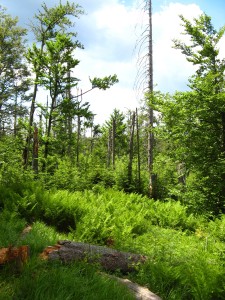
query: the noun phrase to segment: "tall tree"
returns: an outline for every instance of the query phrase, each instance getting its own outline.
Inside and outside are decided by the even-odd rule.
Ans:
[[[129,146],[128,153],[129,156],[128,161],[128,186],[130,187],[132,183],[132,167],[133,163],[134,147],[134,138],[135,122],[136,114],[134,111],[131,116],[130,134]]]
[[[54,112],[56,108],[60,105],[60,101],[59,97],[65,95],[69,89],[77,84],[77,78],[73,77],[68,78],[68,65],[70,71],[80,62],[73,57],[74,51],[79,45],[77,42],[73,42],[71,37],[67,34],[61,33],[57,33],[55,38],[47,41],[46,44],[46,49],[42,55],[42,69],[40,73],[40,84],[46,88],[50,93],[50,98],[51,100],[49,114],[48,118],[47,135],[45,146],[45,159],[47,158],[48,152],[49,139],[51,134],[52,124],[54,117]],[[30,50],[29,54],[32,56],[36,49],[35,47],[33,52]]]
[[[34,44],[31,50],[33,54],[32,57],[28,51],[28,60],[32,66],[32,70],[35,74],[33,96],[31,104],[29,122],[29,126],[28,133],[26,141],[26,145],[24,149],[24,163],[26,167],[28,165],[29,153],[31,138],[32,127],[34,118],[35,106],[39,81],[43,66],[42,63],[43,54],[47,44],[46,44],[48,40],[54,39],[59,32],[66,32],[73,36],[76,36],[76,33],[72,32],[67,32],[69,28],[73,27],[74,23],[72,22],[71,17],[77,18],[80,14],[84,13],[79,5],[71,4],[67,1],[65,5],[61,4],[61,3],[57,6],[50,8],[49,9],[45,3],[42,6],[42,10],[34,16],[34,21],[31,25],[31,28],[35,36],[36,40],[36,44]]]
[[[25,41],[26,30],[18,26],[18,19],[6,14],[6,10],[0,6],[0,130],[2,131],[6,123],[8,124],[11,130],[16,134],[17,118],[19,114],[23,114],[27,111],[22,108],[22,102],[26,97],[26,93],[29,88],[29,72],[24,60],[26,40]],[[11,123],[14,123],[14,128],[11,128]],[[12,122],[13,118],[15,122]]]
[[[138,64],[139,68],[137,78],[136,88],[141,90],[142,93],[144,93],[147,99],[148,122],[147,123],[148,133],[147,142],[148,140],[147,149],[147,160],[149,175],[149,196],[153,198],[157,198],[156,191],[156,174],[153,173],[153,158],[154,140],[153,127],[154,121],[153,98],[154,98],[153,91],[154,84],[153,83],[153,42],[152,19],[152,0],[143,1],[143,5],[142,10],[148,14],[148,22],[145,27],[146,27],[142,33],[140,38],[137,43],[137,47],[139,46],[138,52],[141,54],[138,60]],[[147,48],[147,53],[145,52]]]
[[[108,122],[107,120],[103,126],[103,133],[104,137],[107,137],[108,143],[108,166],[111,165],[115,168],[115,160],[116,156],[121,156],[127,152],[127,142],[126,129],[126,125],[124,121],[125,117],[123,113],[116,109],[115,108],[113,112],[110,116],[110,118]]]
[[[177,93],[170,99],[167,97],[162,106],[163,122],[166,126],[164,130],[169,136],[172,143],[174,158],[179,163],[185,163],[186,169],[190,174],[196,173],[196,180],[195,185],[202,194],[207,200],[204,204],[206,209],[210,210],[217,214],[221,212],[225,212],[225,153],[224,140],[225,124],[224,119],[225,113],[224,90],[224,80],[225,60],[219,58],[219,46],[218,44],[225,32],[225,26],[217,31],[213,26],[210,17],[204,13],[198,18],[190,21],[181,16],[183,22],[184,32],[189,38],[189,42],[174,41],[175,48],[181,50],[189,62],[193,63],[197,68],[196,73],[191,77],[189,86],[192,90],[188,92]]]

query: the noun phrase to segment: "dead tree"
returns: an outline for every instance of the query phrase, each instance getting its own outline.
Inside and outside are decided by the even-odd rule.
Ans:
[[[142,10],[148,13],[148,24],[145,25],[145,29],[142,33],[137,43],[136,47],[138,51],[138,71],[135,85],[136,89],[145,94],[147,93],[148,107],[148,120],[147,124],[148,136],[148,144],[147,155],[148,159],[149,181],[149,196],[156,199],[156,174],[153,174],[153,158],[154,136],[153,131],[154,115],[154,111],[152,105],[152,101],[154,96],[153,83],[153,51],[152,28],[152,0],[143,1],[143,5]],[[148,52],[143,54],[142,51],[148,48]]]
[[[32,166],[35,173],[36,174],[38,174],[38,161],[39,147],[38,132],[38,128],[35,123],[33,138],[33,157]]]
[[[141,168],[140,151],[140,145],[139,128],[138,111],[136,107],[136,131],[137,147],[137,188],[139,192],[141,188]]]
[[[131,117],[131,123],[130,134],[129,149],[129,153],[128,170],[128,187],[129,189],[132,183],[132,173],[133,157],[133,152],[134,136],[135,120],[135,113],[134,111]]]

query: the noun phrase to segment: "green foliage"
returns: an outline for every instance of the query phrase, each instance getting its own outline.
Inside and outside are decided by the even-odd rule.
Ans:
[[[54,193],[50,193],[47,202],[43,203],[43,208],[44,212],[43,219],[48,223],[56,226],[59,230],[64,231],[68,231],[69,227],[73,228],[75,229],[80,218],[84,212],[83,207],[78,205],[80,201],[79,198],[81,194],[77,193],[78,194],[72,194],[66,191],[58,191]]]
[[[94,188],[96,184],[100,184],[105,188],[112,187],[115,183],[115,175],[112,169],[107,169],[99,163],[99,165],[92,156],[87,157],[82,154],[81,153],[80,158],[79,166],[72,165],[70,159],[66,159],[62,160],[60,159],[54,158],[53,167],[54,172],[51,174],[47,173],[41,175],[44,185],[48,188],[54,188],[63,190],[76,191],[82,191]],[[54,167],[57,163],[57,168]],[[96,166],[93,168],[93,164]]]
[[[166,192],[162,197],[166,197],[170,194],[174,194],[175,198],[180,200],[189,205],[192,210],[197,212],[202,211],[217,215],[224,211],[225,199],[224,181],[225,175],[224,168],[225,146],[225,122],[224,89],[224,61],[219,58],[218,44],[225,32],[225,27],[217,31],[213,26],[210,17],[204,14],[192,22],[181,16],[185,33],[188,37],[185,43],[181,41],[174,41],[174,47],[180,50],[185,55],[187,60],[197,66],[197,72],[191,77],[189,86],[191,90],[187,92],[177,92],[172,96],[159,96],[154,98],[154,103],[155,107],[161,114],[160,125],[156,131],[156,135],[159,139],[163,147],[160,150],[159,158],[168,157],[167,161],[172,162],[174,166],[170,166],[171,173],[164,173],[165,168],[159,165],[159,161],[156,157],[156,168],[159,174],[160,184],[164,184]],[[183,164],[183,171],[180,175],[176,169]],[[182,179],[184,181],[180,184],[177,183]]]
[[[56,5],[50,8],[44,3],[42,4],[41,9],[38,14],[35,14],[34,18],[34,22],[31,23],[31,28],[34,34],[37,41],[42,42],[55,37],[56,33],[61,30],[65,32],[66,30],[74,26],[73,17],[78,18],[84,12],[79,4],[71,3],[70,4],[68,0],[65,4]],[[77,35],[74,32],[70,32],[70,34]]]
[[[0,297],[6,299],[25,299],[27,300],[32,299],[36,300],[47,299],[51,300],[55,299],[59,300],[64,299],[85,299],[90,300],[94,299],[99,300],[109,299],[110,300],[121,299],[130,300],[134,298],[127,289],[126,287],[111,279],[96,272],[96,269],[92,266],[80,263],[72,264],[69,267],[56,262],[52,263],[41,262],[37,260],[32,260],[25,267],[19,277],[16,277],[8,271],[4,271],[0,276],[1,283],[0,288]]]
[[[52,227],[48,226],[44,223],[39,221],[37,221],[31,224],[32,228],[30,232],[24,236],[22,240],[19,240],[18,244],[24,245],[25,244],[29,245],[31,257],[34,258],[38,256],[43,250],[45,248],[48,246],[56,244],[58,240],[62,240],[67,239],[65,235],[61,233],[59,233]]]
[[[218,251],[219,244],[212,239],[210,241],[198,236],[187,236],[183,233],[166,229],[155,227],[147,234],[137,238],[135,245],[138,252],[145,252],[149,259],[148,263],[142,268],[138,275],[139,280],[143,284],[147,283],[152,287],[154,291],[159,292],[160,296],[164,299],[223,299],[225,291],[223,287],[222,280],[224,273],[223,259],[221,259],[221,251],[224,247]]]
[[[30,191],[36,187],[40,185],[40,184],[34,181],[34,175],[27,170],[24,170],[21,166],[21,153],[19,144],[19,140],[9,137],[5,137],[0,140],[0,193],[0,207],[4,207],[12,210],[18,201],[24,196],[24,192],[28,193]]]
[[[205,234],[206,235],[217,238],[218,239],[222,242],[225,242],[225,217],[223,214],[220,218],[216,218],[215,220],[209,222],[208,227]],[[221,254],[223,255],[222,252]]]
[[[92,82],[92,87],[94,88],[98,87],[97,88],[105,90],[109,88],[116,83],[120,82],[119,81],[116,74],[108,76],[107,76],[103,78],[99,78],[95,77],[92,79],[90,79],[91,84]]]
[[[33,190],[29,198],[28,194],[21,200],[28,201],[36,205],[32,212],[37,214],[39,218],[65,230],[70,226],[70,232],[67,236],[63,234],[58,234],[54,228],[47,227],[43,222],[37,221],[33,223],[31,232],[24,238],[23,242],[30,245],[32,257],[41,252],[44,247],[54,244],[59,239],[68,239],[104,245],[110,241],[112,246],[118,249],[126,251],[140,253],[148,256],[147,264],[137,266],[137,273],[130,278],[141,284],[150,286],[153,291],[157,293],[164,299],[223,299],[225,294],[224,287],[224,255],[225,251],[224,240],[224,217],[209,221],[204,216],[198,217],[188,213],[188,208],[177,201],[168,201],[164,203],[159,201],[154,201],[136,194],[127,194],[112,189],[106,190],[99,184],[91,191],[70,193],[66,191],[46,191],[36,190],[37,194],[35,199]],[[8,224],[14,229],[7,232],[15,232],[8,238],[7,243],[21,243],[18,236],[26,222],[19,220],[17,215],[11,214],[11,221],[7,223],[10,213],[5,212],[0,220],[4,231]],[[20,288],[25,293],[28,293],[23,282],[23,277],[33,272],[29,264],[19,283],[19,288],[14,284],[13,292],[17,294]],[[55,285],[57,281],[51,268],[55,266],[36,266],[37,270],[44,270],[43,274],[52,276],[51,286]],[[36,293],[38,288],[47,280],[35,276],[36,288],[32,288]],[[26,218],[25,204],[23,212]],[[5,283],[5,289],[10,286]],[[73,270],[71,266],[66,268]],[[66,280],[70,281],[70,275]],[[62,276],[61,281],[65,282]],[[54,294],[50,289],[49,293]]]
[[[179,190],[178,183],[178,176],[176,166],[172,157],[162,150],[161,152],[156,155],[154,162],[154,173],[157,174],[157,194],[159,199],[163,199],[170,198],[180,199],[179,198],[176,191],[174,190]]]
[[[18,244],[29,244],[31,252],[31,257],[27,263],[20,270],[18,274],[15,274],[15,270],[7,266],[2,267],[0,275],[0,299],[47,299],[81,299],[122,299],[133,299],[133,297],[125,286],[123,286],[114,280],[97,272],[95,266],[84,263],[77,263],[65,265],[60,262],[48,262],[42,261],[37,257],[46,246],[55,244],[60,239],[65,239],[65,236],[58,234],[54,229],[47,226],[40,222],[35,222],[32,226],[32,230],[21,240],[18,238],[25,223],[17,217],[10,215],[6,212],[0,215],[0,228],[12,233],[10,241],[2,231],[0,237],[5,239],[3,245],[0,241],[1,246],[8,246],[7,241],[11,245],[15,245],[19,239]],[[8,220],[7,228],[5,225]]]
[[[78,63],[72,54],[75,48],[84,48],[74,38],[77,34],[68,29],[73,25],[71,17],[78,17],[82,12],[79,6],[67,3],[49,9],[44,3],[32,26],[37,42],[27,52],[27,58],[36,76],[34,85],[41,84],[50,91],[51,99],[50,107],[39,106],[44,114],[46,125],[40,124],[39,135],[39,165],[43,164],[42,172],[31,173],[29,164],[22,168],[22,151],[25,133],[17,126],[12,139],[3,129],[9,119],[1,118],[0,163],[0,247],[25,243],[30,245],[32,258],[18,277],[12,276],[13,270],[5,268],[0,276],[0,298],[9,299],[91,299],[120,299],[124,292],[110,280],[97,273],[95,267],[79,264],[68,266],[42,263],[34,258],[47,246],[53,244],[59,239],[71,239],[114,247],[147,255],[147,264],[137,266],[133,279],[157,292],[164,299],[224,299],[225,221],[223,213],[225,209],[225,141],[224,60],[219,59],[218,44],[225,31],[225,27],[217,31],[213,28],[210,17],[204,14],[191,22],[182,17],[184,32],[190,39],[187,44],[176,40],[174,46],[184,53],[188,61],[197,66],[197,73],[190,77],[189,92],[176,92],[173,96],[156,93],[147,98],[151,107],[159,112],[154,131],[156,146],[154,150],[154,171],[157,175],[158,202],[135,193],[147,194],[149,182],[146,158],[148,127],[146,106],[137,119],[140,132],[129,133],[131,120],[126,120],[125,115],[115,109],[107,122],[99,129],[93,122],[93,115],[89,110],[89,105],[72,96],[70,89],[77,84],[77,79],[67,75]],[[20,64],[24,49],[21,44],[25,31],[17,26],[17,20],[9,17],[0,8],[0,14],[3,20],[0,27],[7,28],[8,40],[0,35],[8,52],[1,55],[0,67],[7,68],[7,76],[0,81],[1,89],[4,100],[0,105],[6,112],[6,106],[17,94],[22,99],[30,82],[25,81],[24,88],[16,90],[10,88],[24,76],[28,76],[25,65]],[[118,82],[117,75],[91,79],[92,88],[107,89]],[[36,94],[34,93],[29,126],[22,127],[29,132],[28,137],[32,142],[33,118]],[[32,225],[32,231],[21,241],[20,234],[27,222]],[[139,181],[137,161],[140,157],[141,173]],[[19,77],[12,76],[17,68],[22,68]],[[90,137],[85,135],[88,127],[92,128]],[[26,146],[29,154],[31,144],[27,139]],[[16,44],[20,50],[18,54],[14,53]],[[19,125],[27,123],[23,118]],[[125,295],[123,299],[131,299]]]
[[[11,245],[16,245],[20,237],[21,233],[24,228],[26,224],[25,220],[19,218],[18,214],[14,212],[6,210],[2,210],[4,211],[0,211],[0,248],[3,247],[7,247]]]
[[[12,116],[14,116],[14,134],[16,134],[18,129],[17,118],[20,116],[25,116],[27,111],[25,107],[23,107],[23,102],[26,97],[25,93],[29,90],[29,73],[27,65],[24,62],[25,47],[26,43],[25,36],[27,30],[18,26],[18,18],[12,18],[10,15],[6,14],[6,10],[0,6],[0,42],[1,46],[0,51],[0,118],[1,121],[0,126],[0,134],[11,133]]]
[[[115,183],[115,174],[114,170],[110,169],[106,169],[106,168],[95,165],[95,168],[90,170],[89,171],[88,182],[90,182],[90,186],[92,187],[92,191],[94,188],[96,191],[96,185],[101,185],[104,189],[104,187],[107,188],[113,187]]]

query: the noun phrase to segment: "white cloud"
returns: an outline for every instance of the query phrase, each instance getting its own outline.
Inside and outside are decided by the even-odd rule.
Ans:
[[[97,10],[86,16],[82,22],[85,26],[84,32],[92,35],[85,50],[76,52],[79,60],[80,58],[80,64],[77,68],[78,77],[81,79],[80,86],[84,91],[90,88],[90,83],[88,77],[102,77],[110,75],[117,74],[120,82],[106,91],[100,91],[94,90],[89,94],[85,95],[85,100],[90,101],[91,107],[96,115],[96,122],[102,123],[112,112],[115,107],[124,111],[126,108],[133,109],[138,105],[136,101],[135,94],[133,90],[133,86],[136,74],[135,63],[133,53],[135,42],[135,22],[137,10],[126,7],[114,0],[106,3]]]
[[[144,2],[144,0],[135,0],[131,1],[111,0],[81,0],[81,5],[87,14],[80,17],[76,24],[76,30],[78,33],[78,38],[85,46],[84,50],[78,50],[76,55],[80,62],[79,66],[75,70],[75,76],[81,79],[79,87],[84,91],[90,88],[89,77],[101,77],[116,73],[120,82],[106,91],[102,91],[94,90],[84,96],[84,101],[90,101],[93,112],[97,114],[96,121],[102,123],[107,119],[114,108],[125,110],[125,108],[133,109],[139,105],[137,95],[133,89],[137,72],[136,62],[137,58],[134,52],[135,44],[139,36],[146,28],[145,26],[148,22],[148,16],[139,10]],[[194,70],[193,66],[187,62],[179,50],[172,49],[172,38],[186,38],[180,35],[182,28],[180,25],[181,21],[178,16],[182,14],[188,19],[196,17],[202,12],[198,6],[194,4],[186,5],[169,1],[164,0],[165,5],[153,14],[153,59],[154,83],[158,85],[157,89],[166,92],[172,92],[176,90],[185,90],[188,78],[193,74]],[[2,4],[10,8],[10,11],[19,16],[22,26],[26,25],[32,17],[40,8],[41,0],[32,1],[28,0],[21,0],[23,4],[6,0],[2,0]],[[47,0],[49,6],[58,4],[58,0]],[[225,37],[220,41],[221,49],[225,48]],[[30,7],[24,11],[23,7]],[[67,0],[62,0],[63,4]],[[222,51],[220,56],[223,57]]]
[[[225,55],[224,51],[225,47],[225,36],[223,36],[219,42],[218,45],[219,50],[220,48],[219,56],[218,54],[219,59],[225,59]]]
[[[186,88],[187,80],[194,72],[194,67],[190,63],[186,61],[185,56],[180,51],[173,48],[173,39],[180,39],[184,41],[187,40],[187,36],[182,35],[183,29],[179,15],[183,15],[186,19],[191,20],[199,16],[202,12],[198,6],[194,4],[186,5],[175,3],[171,3],[170,5],[162,7],[162,10],[153,16],[153,25],[155,29],[154,34],[154,69],[155,81],[158,85],[159,89],[165,92],[173,92],[173,91]]]
[[[86,49],[78,52],[78,57],[81,61],[77,69],[78,77],[82,79],[80,85],[84,91],[90,87],[88,77],[101,76],[117,73],[120,82],[107,91],[93,91],[85,96],[86,101],[90,101],[92,110],[97,114],[96,121],[102,123],[112,112],[114,108],[125,110],[125,108],[134,109],[139,105],[137,98],[137,94],[133,89],[134,84],[137,73],[136,58],[133,54],[138,33],[140,35],[148,21],[148,16],[144,14],[137,8],[131,7],[127,7],[116,0],[112,0],[103,3],[98,9],[94,11],[89,15],[85,16],[82,22],[86,27],[83,32],[91,34],[88,44]],[[180,33],[183,29],[180,25],[181,21],[179,17],[180,14],[184,15],[188,20],[198,16],[202,12],[198,6],[193,4],[188,5],[184,5],[177,3],[172,3],[162,7],[160,12],[154,13],[153,18],[153,27],[154,41],[153,50],[154,72],[154,82],[159,86],[156,88],[166,92],[174,92],[173,91],[186,88],[187,79],[194,71],[193,67],[186,61],[184,56],[178,50],[172,49],[172,39],[181,37]]]

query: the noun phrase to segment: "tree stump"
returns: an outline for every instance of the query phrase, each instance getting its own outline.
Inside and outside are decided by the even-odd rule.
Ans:
[[[27,261],[27,260],[29,256],[29,248],[26,244],[25,246],[14,247],[2,248],[0,250],[0,265],[2,265],[10,262],[14,262],[22,264]]]

